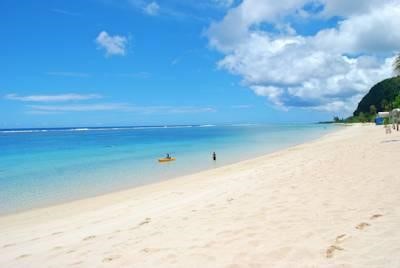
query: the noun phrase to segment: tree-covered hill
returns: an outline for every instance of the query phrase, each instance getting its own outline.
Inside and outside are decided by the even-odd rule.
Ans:
[[[372,87],[368,94],[363,97],[354,113],[354,116],[358,116],[361,113],[370,113],[371,109],[371,106],[375,107],[377,111],[389,111],[392,107],[392,103],[395,101],[396,97],[400,95],[400,76],[399,76],[384,80]]]

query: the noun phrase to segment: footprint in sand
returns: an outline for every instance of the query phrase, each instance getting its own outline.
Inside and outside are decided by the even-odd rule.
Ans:
[[[155,253],[161,251],[161,249],[157,248],[146,248],[142,249],[143,252],[148,253]]]
[[[342,234],[342,235],[337,236],[335,240],[336,243],[340,243],[344,242],[344,239],[345,241],[348,237],[347,238],[346,234]]]
[[[19,256],[15,259],[22,259],[26,258],[30,256],[30,254],[23,254]]]
[[[362,230],[369,226],[370,226],[370,224],[365,222],[361,222],[363,223],[358,224],[355,228],[359,230]]]
[[[341,247],[336,245],[331,245],[326,251],[326,257],[328,258],[332,258],[334,254],[334,252],[338,250],[340,251],[345,250]]]
[[[14,243],[10,244],[6,244],[1,247],[6,248],[12,247],[16,245],[17,244]]]
[[[115,256],[110,256],[103,259],[102,262],[105,263],[113,261],[121,257],[118,255],[113,255]]]
[[[341,246],[337,245],[343,242],[348,238],[350,238],[345,234],[341,234],[336,237],[335,242],[333,245],[329,246],[327,250],[326,251],[326,257],[328,258],[332,258],[334,256],[334,252],[336,251],[340,251],[344,250]]]
[[[383,216],[382,214],[375,214],[371,216],[370,219],[373,220],[379,218]]]
[[[64,232],[55,232],[51,234],[53,236],[62,234]]]
[[[81,241],[86,241],[91,240],[97,237],[93,235],[90,236],[86,237]]]
[[[147,224],[151,222],[151,218],[146,218],[145,220],[140,223],[139,222],[139,226],[141,226]]]

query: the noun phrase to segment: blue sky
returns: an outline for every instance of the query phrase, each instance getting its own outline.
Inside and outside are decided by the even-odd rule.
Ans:
[[[344,48],[325,55],[328,38],[340,39],[347,29],[341,29],[339,24],[354,24],[360,16],[368,15],[371,9],[363,9],[351,14],[323,2],[315,6],[308,1],[294,1],[274,7],[271,1],[236,1],[222,0],[190,1],[101,0],[79,1],[19,1],[5,0],[0,2],[0,32],[3,40],[0,44],[0,128],[80,126],[229,123],[262,122],[310,122],[331,119],[333,115],[348,115],[356,103],[373,83],[390,75],[387,66],[396,49],[386,43],[366,49],[348,44],[348,40],[338,44]],[[285,55],[300,55],[302,61],[316,64],[318,70],[327,69],[317,77],[313,77],[316,71],[291,64]],[[372,72],[375,78],[360,82],[360,77],[347,75],[364,71],[363,78]],[[307,48],[320,52],[309,60]],[[363,55],[358,58],[342,58],[349,53]],[[328,76],[337,78],[331,83],[325,83]],[[323,63],[318,62],[317,57],[324,59]]]

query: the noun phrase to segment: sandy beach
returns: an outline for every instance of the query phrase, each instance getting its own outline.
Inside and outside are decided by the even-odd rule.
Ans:
[[[261,157],[183,177],[124,191],[47,208],[34,210],[0,218],[0,267],[222,267],[400,267],[400,131],[387,136],[383,128],[370,125],[356,125],[343,128],[320,139]]]

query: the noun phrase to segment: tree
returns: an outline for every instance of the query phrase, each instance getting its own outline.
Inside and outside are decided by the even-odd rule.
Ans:
[[[360,112],[358,116],[359,121],[363,123],[365,123],[367,120],[368,122],[367,118],[363,112]]]
[[[400,53],[396,58],[393,65],[394,69],[394,72],[398,75],[400,76]]]
[[[389,102],[385,99],[384,98],[381,102],[381,106],[380,104],[381,108],[381,110],[383,111],[387,111],[385,109],[388,103]]]
[[[395,108],[400,108],[400,93],[395,99],[392,104],[392,107]]]
[[[381,102],[381,107],[382,111],[391,111],[392,106],[390,102],[385,99],[384,98]]]
[[[370,105],[369,109],[370,111],[370,115],[376,115],[377,111],[376,107],[374,106],[376,105]]]

